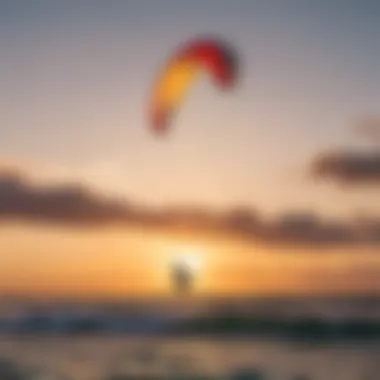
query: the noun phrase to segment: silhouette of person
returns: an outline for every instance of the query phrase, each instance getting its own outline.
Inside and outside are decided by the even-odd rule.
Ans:
[[[181,294],[184,294],[189,292],[191,288],[193,278],[190,267],[186,264],[186,263],[183,262],[179,263],[175,263],[172,268],[172,275],[173,285],[175,289],[175,291]]]

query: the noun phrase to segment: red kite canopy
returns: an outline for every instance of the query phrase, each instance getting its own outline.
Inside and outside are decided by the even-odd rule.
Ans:
[[[174,52],[173,56],[169,59],[159,76],[153,95],[151,107],[150,120],[151,127],[155,133],[163,133],[167,131],[174,115],[178,110],[185,96],[189,91],[191,85],[197,77],[202,71],[206,71],[210,76],[216,85],[221,89],[229,89],[236,83],[238,67],[236,54],[230,45],[225,42],[218,39],[196,39],[187,43]]]

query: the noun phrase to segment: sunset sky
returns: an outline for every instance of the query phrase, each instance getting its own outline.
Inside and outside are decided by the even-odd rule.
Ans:
[[[378,152],[376,142],[359,138],[354,131],[356,120],[369,115],[380,116],[380,2],[367,0],[346,0],[306,2],[301,0],[169,1],[24,1],[0,2],[0,203],[6,204],[7,181],[1,173],[18,173],[30,188],[54,184],[77,183],[106,196],[152,207],[195,205],[210,210],[242,206],[259,211],[266,219],[294,211],[308,211],[332,220],[346,221],[359,213],[380,219],[380,185],[375,181],[346,187],[334,182],[315,181],[307,175],[311,161],[331,151]],[[343,243],[328,248],[310,245],[295,251],[285,244],[274,247],[264,242],[256,243],[218,234],[207,237],[191,231],[176,236],[171,231],[116,225],[79,228],[74,225],[48,224],[29,218],[12,218],[0,208],[3,219],[0,229],[0,292],[51,295],[122,296],[168,292],[167,266],[172,257],[183,251],[198,258],[201,264],[197,271],[199,292],[246,292],[363,291],[380,290],[380,243],[365,246]],[[220,94],[205,75],[196,83],[175,121],[173,135],[160,142],[149,133],[147,122],[148,100],[157,72],[172,50],[189,38],[205,34],[221,35],[233,43],[241,56],[242,68],[239,86],[230,94]],[[380,168],[376,169],[373,177],[380,178]]]

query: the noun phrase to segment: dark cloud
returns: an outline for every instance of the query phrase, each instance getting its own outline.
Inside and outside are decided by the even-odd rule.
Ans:
[[[286,213],[270,221],[266,221],[257,212],[246,207],[239,207],[223,213],[200,208],[177,208],[169,209],[158,212],[148,208],[138,207],[128,202],[111,199],[97,195],[84,187],[76,184],[49,186],[38,186],[28,181],[26,177],[11,170],[0,172],[0,219],[5,220],[16,219],[57,223],[74,227],[80,225],[90,226],[95,225],[104,225],[110,223],[137,223],[148,226],[165,227],[186,226],[201,232],[215,231],[224,234],[237,235],[246,239],[267,244],[292,245],[308,245],[312,246],[346,244],[380,244],[380,220],[367,219],[363,218],[354,222],[333,223],[323,220],[311,212],[292,212]]]
[[[18,173],[8,170],[0,173],[0,218],[16,218],[49,221],[56,221],[62,223],[106,223],[112,221],[132,219],[133,214],[131,209],[124,203],[112,200],[108,200],[93,194],[88,190],[77,184],[71,184],[52,187],[44,186],[35,186],[28,182],[23,176]]]
[[[265,240],[279,243],[306,244],[317,246],[322,245],[357,244],[369,243],[367,244],[380,243],[380,220],[357,220],[336,222],[325,220],[312,213],[304,213],[290,212],[280,217],[274,222],[267,226]]]
[[[262,222],[260,217],[257,212],[251,210],[247,207],[238,207],[231,210],[224,214],[223,219],[223,225],[230,230],[238,232],[259,233],[262,227]]]
[[[321,154],[312,161],[310,167],[310,172],[314,178],[330,179],[339,183],[350,185],[380,186],[380,151],[367,152],[337,151],[338,152]]]

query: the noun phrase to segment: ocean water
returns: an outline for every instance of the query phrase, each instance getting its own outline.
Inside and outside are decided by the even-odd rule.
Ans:
[[[149,375],[153,378],[185,378],[189,379],[206,378],[224,379],[313,380],[380,380],[380,343],[365,343],[317,344],[268,340],[234,338],[224,339],[195,338],[131,337],[126,336],[120,337],[111,336],[73,337],[64,336],[32,337],[1,337],[0,342],[0,380],[18,380],[2,372],[2,367],[12,365],[25,372],[24,378],[37,379],[115,380],[117,375],[124,375],[119,379],[134,379],[145,378]],[[244,370],[252,371],[251,377],[238,377],[238,373]]]

